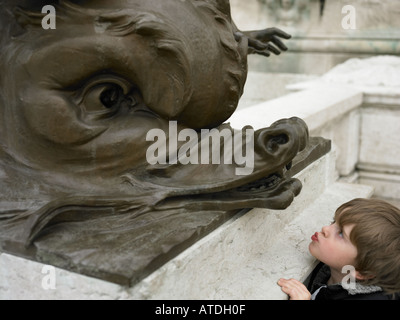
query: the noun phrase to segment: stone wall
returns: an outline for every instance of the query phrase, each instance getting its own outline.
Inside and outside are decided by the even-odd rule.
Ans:
[[[362,95],[362,101],[347,119],[348,123],[340,120],[341,125],[346,126],[341,129],[337,129],[329,133],[328,124],[321,134],[327,138],[335,134],[342,137],[334,141],[340,141],[342,155],[338,159],[343,162],[338,164],[338,168],[342,168],[341,176],[349,178],[364,184],[375,186],[375,196],[390,199],[400,199],[400,139],[400,57],[390,56],[378,56],[373,58],[363,59],[352,59],[343,64],[336,67],[319,79],[304,83],[296,84],[291,86],[291,90],[309,90],[319,88],[321,93],[328,91],[330,87],[341,87],[347,90],[358,90]]]

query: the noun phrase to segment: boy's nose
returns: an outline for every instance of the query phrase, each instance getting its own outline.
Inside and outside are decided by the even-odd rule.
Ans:
[[[329,235],[329,227],[331,226],[324,226],[322,229],[322,234],[326,237],[330,236]]]

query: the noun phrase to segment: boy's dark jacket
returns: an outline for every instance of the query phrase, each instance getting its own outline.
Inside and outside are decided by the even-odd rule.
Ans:
[[[359,286],[366,289],[359,292],[356,291],[351,294],[339,284],[331,285],[327,286],[326,284],[330,277],[330,271],[329,267],[322,263],[319,263],[307,280],[306,283],[308,289],[312,294],[318,289],[322,286],[326,286],[321,289],[315,298],[315,300],[399,300],[399,296],[398,294],[394,297],[391,295],[387,295],[378,287],[367,287]]]

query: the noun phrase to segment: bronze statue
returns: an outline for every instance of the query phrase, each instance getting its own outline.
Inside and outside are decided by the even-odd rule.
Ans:
[[[148,132],[156,128],[168,133],[172,122],[181,130],[190,129],[197,130],[200,144],[202,129],[234,130],[224,123],[235,110],[243,90],[247,73],[247,53],[255,53],[264,55],[277,54],[287,49],[279,38],[289,39],[289,35],[275,28],[241,33],[231,20],[229,0],[83,0],[79,1],[1,1],[0,78],[0,189],[0,238],[1,250],[123,283],[120,276],[106,276],[128,261],[132,264],[134,258],[119,258],[117,265],[111,263],[114,252],[135,252],[136,258],[152,243],[156,243],[162,228],[171,220],[175,226],[175,242],[180,242],[186,226],[182,219],[197,219],[211,214],[210,219],[245,208],[259,207],[281,209],[288,207],[301,188],[301,182],[285,174],[295,156],[306,147],[309,140],[307,127],[303,121],[296,118],[278,121],[273,126],[254,132],[254,168],[249,175],[237,176],[235,163],[205,164],[149,164],[146,153],[152,142],[145,138]],[[45,30],[41,24],[45,14],[40,11],[44,5],[53,5],[56,10],[56,28]],[[88,271],[74,265],[83,261],[101,265]],[[125,276],[131,279],[144,276],[130,273]],[[168,143],[177,149],[185,142]],[[107,260],[95,257],[107,254]],[[173,252],[172,247],[162,252]]]

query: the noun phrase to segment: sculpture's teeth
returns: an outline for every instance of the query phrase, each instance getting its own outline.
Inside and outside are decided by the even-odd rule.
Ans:
[[[247,192],[265,190],[274,186],[278,184],[282,179],[280,175],[278,174],[273,174],[269,176],[258,180],[248,184],[242,186],[236,189],[240,192]]]

